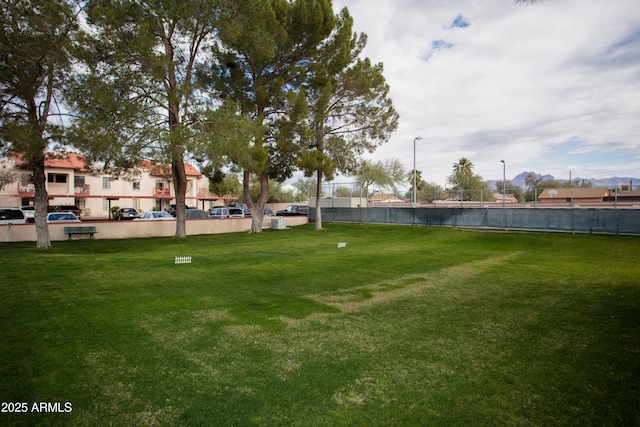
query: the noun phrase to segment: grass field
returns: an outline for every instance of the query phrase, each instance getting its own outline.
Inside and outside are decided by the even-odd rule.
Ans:
[[[1,425],[139,426],[486,426],[511,425],[640,426],[640,237],[476,232],[444,228],[329,225],[320,233],[307,226],[252,235],[240,234],[137,240],[56,242],[49,252],[38,251],[33,243],[0,244],[0,375]],[[192,256],[192,264],[174,265],[174,256]]]

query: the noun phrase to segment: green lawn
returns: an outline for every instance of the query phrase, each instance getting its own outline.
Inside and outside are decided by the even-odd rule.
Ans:
[[[328,224],[323,232],[314,232],[313,225],[260,233],[129,240],[56,242],[48,253],[37,250],[34,243],[0,243],[0,399],[6,412],[27,403],[28,413],[0,413],[0,425],[139,426],[484,426],[513,425],[640,426],[640,237],[480,232],[443,228],[340,225]],[[65,413],[37,413],[40,402],[50,403],[49,410],[72,410]],[[192,264],[174,265],[174,256],[192,256]]]

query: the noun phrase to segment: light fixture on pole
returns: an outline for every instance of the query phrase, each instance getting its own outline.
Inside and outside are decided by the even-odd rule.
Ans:
[[[501,160],[501,163],[503,163],[503,209],[506,205],[506,164],[504,160]]]
[[[414,138],[413,143],[413,194],[412,207],[416,208],[417,204],[417,196],[416,191],[417,193],[416,176],[416,140],[422,140],[423,138],[419,136],[418,136]]]

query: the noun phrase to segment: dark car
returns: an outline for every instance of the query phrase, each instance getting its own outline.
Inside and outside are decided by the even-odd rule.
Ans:
[[[270,208],[266,207],[265,207],[263,215],[265,217],[270,217],[274,216],[274,214],[272,210]],[[243,209],[246,218],[247,217],[251,217],[251,214],[248,208],[245,206]]]
[[[79,220],[81,216],[81,214],[80,210],[77,206],[73,205],[59,205],[61,206],[56,206],[54,211],[57,212],[70,212],[74,214]]]
[[[289,205],[288,207],[282,210],[277,211],[277,216],[287,216],[308,215],[308,206],[306,205]]]
[[[249,209],[246,205],[247,204],[239,203],[232,203],[228,205],[231,207],[239,208],[243,209],[244,217],[251,217],[251,213]],[[273,212],[270,208],[266,207],[265,207],[263,215],[264,217],[268,217],[275,216]]]
[[[204,219],[208,218],[208,215],[206,211],[202,209],[190,209],[186,210],[186,219]]]
[[[176,217],[176,206],[177,205],[173,204],[166,210],[174,217]],[[186,210],[193,209],[195,208],[189,206],[185,206]]]
[[[121,208],[117,210],[116,210],[113,215],[113,219],[118,220],[132,220],[140,217],[140,214],[136,209],[132,208]]]

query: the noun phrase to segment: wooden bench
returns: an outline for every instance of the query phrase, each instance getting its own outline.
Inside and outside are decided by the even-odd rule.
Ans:
[[[64,227],[64,233],[68,235],[68,240],[72,240],[72,236],[75,234],[88,234],[90,235],[90,239],[94,239],[94,234],[97,233],[96,228],[95,226],[86,226],[82,227]]]

